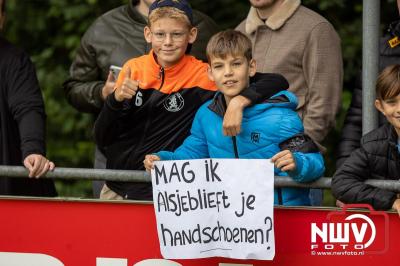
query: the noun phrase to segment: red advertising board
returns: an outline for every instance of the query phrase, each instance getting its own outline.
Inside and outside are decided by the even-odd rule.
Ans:
[[[155,215],[152,204],[125,202],[113,203],[96,201],[19,199],[1,198],[0,203],[0,266],[36,265],[47,266],[59,265],[74,266],[80,265],[91,266],[131,266],[149,259],[161,259],[156,227]],[[205,265],[210,266],[231,265],[317,265],[321,266],[338,265],[397,265],[400,260],[400,217],[394,213],[375,212],[366,208],[365,212],[327,208],[283,208],[274,209],[276,254],[273,261],[237,260],[222,258],[215,258],[192,260],[175,260],[178,264],[188,266]],[[146,265],[163,265],[160,261],[155,263]],[[31,263],[21,264],[24,259]]]

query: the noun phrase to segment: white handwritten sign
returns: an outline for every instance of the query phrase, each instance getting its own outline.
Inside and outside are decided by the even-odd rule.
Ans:
[[[272,260],[275,252],[273,221],[273,181],[274,171],[273,165],[269,160],[229,159],[201,159],[197,160],[164,161],[156,162],[152,171],[153,195],[161,252],[164,258],[171,259],[191,259],[217,256],[241,259],[253,259]]]

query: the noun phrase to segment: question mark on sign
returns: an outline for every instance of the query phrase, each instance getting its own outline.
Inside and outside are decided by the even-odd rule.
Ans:
[[[264,221],[267,226],[269,223],[269,227],[266,232],[267,232],[266,235],[266,241],[269,242],[269,234],[272,229],[272,219],[268,216],[267,216]]]

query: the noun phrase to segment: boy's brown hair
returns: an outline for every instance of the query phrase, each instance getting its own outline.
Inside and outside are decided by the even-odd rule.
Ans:
[[[222,31],[212,36],[207,45],[206,52],[207,58],[210,64],[213,57],[225,59],[229,55],[237,56],[242,54],[249,62],[252,58],[252,44],[250,40],[247,36],[240,32],[235,30],[227,29],[229,30]]]
[[[387,67],[382,71],[378,77],[376,84],[376,98],[379,100],[386,100],[395,97],[400,94],[400,65],[398,64],[394,64],[396,65],[391,65]]]

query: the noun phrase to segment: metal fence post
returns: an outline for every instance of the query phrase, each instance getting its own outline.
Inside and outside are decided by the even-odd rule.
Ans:
[[[363,0],[363,27],[362,70],[362,87],[363,91],[362,112],[362,125],[363,135],[378,127],[378,115],[374,105],[376,95],[375,90],[375,84],[378,73],[379,61],[379,36],[380,14],[380,0]]]

